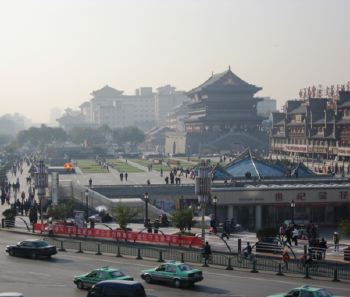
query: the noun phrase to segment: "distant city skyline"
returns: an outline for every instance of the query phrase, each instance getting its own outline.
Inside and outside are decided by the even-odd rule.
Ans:
[[[42,122],[49,123],[50,112],[54,107],[63,110],[68,107],[76,108],[83,102],[90,99],[91,90],[99,89],[107,84],[132,95],[135,89],[145,86],[156,88],[168,84],[175,86],[178,90],[188,91],[210,77],[212,73],[224,72],[230,65],[233,72],[245,81],[263,88],[256,96],[268,96],[277,100],[280,107],[286,100],[298,97],[299,89],[312,85],[346,84],[349,79],[350,60],[346,59],[350,48],[347,18],[350,2],[345,0],[328,1],[324,0],[294,1],[266,0],[220,0],[216,1],[202,0],[147,0],[143,1],[81,0],[72,1],[66,0],[15,0],[2,2],[0,13],[0,34],[2,41],[0,60],[0,93],[2,105],[1,114],[18,112],[32,119],[34,123]]]

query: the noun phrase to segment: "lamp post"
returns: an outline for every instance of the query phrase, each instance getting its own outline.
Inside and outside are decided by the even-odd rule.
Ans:
[[[294,224],[294,213],[295,207],[296,205],[294,200],[292,200],[290,204],[291,210],[291,224],[295,225]]]
[[[38,165],[37,166],[35,176],[35,187],[37,190],[37,194],[39,199],[40,207],[41,232],[42,231],[43,233],[43,225],[44,227],[43,218],[43,206],[45,198],[46,190],[48,186],[48,174],[43,160],[40,160]]]
[[[86,217],[87,221],[89,217],[89,203],[88,199],[89,197],[89,193],[88,188],[85,192],[85,196],[86,210]]]
[[[211,189],[211,179],[209,175],[211,168],[206,164],[205,160],[203,160],[198,168],[198,175],[196,176],[195,183],[195,193],[198,197],[198,201],[201,207],[202,215],[201,213],[202,219],[201,218],[202,237],[202,245],[204,248],[205,244],[205,214],[206,204],[207,204]]]
[[[149,196],[148,192],[146,192],[144,193],[145,209],[144,222],[144,226],[147,227],[148,227],[148,208]]]
[[[217,198],[216,194],[213,198],[214,210],[214,216],[215,222],[214,227],[214,231],[215,235],[217,232]]]

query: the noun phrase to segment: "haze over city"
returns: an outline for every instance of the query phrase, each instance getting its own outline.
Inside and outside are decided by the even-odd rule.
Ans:
[[[90,97],[90,92],[107,84],[132,95],[135,89],[141,86],[157,87],[169,83],[186,92],[206,80],[213,73],[223,71],[229,67],[243,79],[264,89],[257,95],[276,98],[280,106],[288,99],[297,97],[299,89],[310,85],[346,83],[349,79],[349,60],[345,58],[350,49],[347,19],[350,3],[346,1],[197,1],[193,0],[173,1],[156,0],[152,1],[37,1],[28,0],[24,1],[2,1],[0,13],[1,54],[0,59],[0,90],[3,104],[1,114],[18,112],[30,118],[35,122],[48,122],[50,109],[54,107],[64,108],[78,106]]]

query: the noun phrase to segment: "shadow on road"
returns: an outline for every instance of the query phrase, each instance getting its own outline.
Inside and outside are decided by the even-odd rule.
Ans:
[[[219,288],[212,287],[201,285],[196,285],[193,287],[187,289],[201,292],[204,292],[208,294],[218,294],[223,297],[223,296],[227,296],[221,294],[226,294],[230,293],[230,291]]]

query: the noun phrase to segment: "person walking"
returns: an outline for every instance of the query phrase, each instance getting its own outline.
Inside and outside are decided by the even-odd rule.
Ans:
[[[298,244],[298,240],[299,232],[297,228],[295,226],[292,232],[292,238],[294,242],[295,246],[299,245]]]
[[[122,183],[123,179],[123,173],[121,171],[120,176],[120,180]]]
[[[288,263],[290,259],[290,258],[287,248],[284,248],[282,256],[282,260],[284,264],[285,269],[288,270]]]
[[[211,248],[211,247],[208,242],[207,240],[203,249],[203,252],[204,262],[203,266],[206,267],[208,266],[208,260],[209,260],[212,253]]]
[[[128,178],[128,173],[126,171],[124,174],[125,181],[127,182]]]
[[[334,247],[334,251],[338,251],[339,253],[339,242],[340,240],[338,232],[334,232],[333,237]]]
[[[90,176],[89,183],[89,188],[92,188],[92,178]]]

